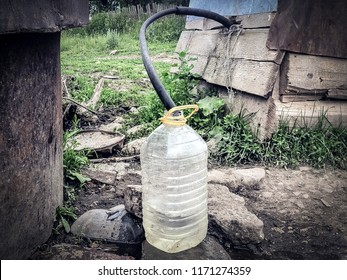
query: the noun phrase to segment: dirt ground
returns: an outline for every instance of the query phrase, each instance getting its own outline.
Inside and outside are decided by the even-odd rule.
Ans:
[[[233,189],[235,193],[245,198],[247,209],[257,215],[264,223],[264,231],[265,239],[259,244],[240,247],[234,247],[229,241],[222,244],[233,260],[234,259],[347,259],[347,171],[327,169],[315,169],[308,167],[302,167],[296,170],[289,170],[273,168],[266,168],[266,177],[257,188],[248,189],[241,186]],[[122,197],[117,195],[114,186],[102,184],[95,182],[89,182],[79,193],[78,198],[75,203],[76,213],[79,216],[88,210],[97,208],[108,209],[123,202]],[[47,253],[53,245],[62,244],[71,244],[81,247],[96,248],[109,255],[109,248],[103,244],[87,240],[82,240],[64,232],[59,235],[54,235],[33,255],[33,259],[53,258]],[[117,181],[116,187],[141,184],[141,176],[133,173],[130,175],[126,175]],[[141,258],[140,247],[137,252],[133,253],[115,250],[117,255],[127,254],[135,258]],[[134,161],[130,168],[140,171],[140,166],[138,161]],[[213,166],[212,168],[221,168]],[[119,258],[115,255],[115,259]]]

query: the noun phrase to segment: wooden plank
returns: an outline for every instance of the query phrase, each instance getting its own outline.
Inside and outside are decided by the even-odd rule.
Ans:
[[[207,82],[227,87],[227,73],[231,73],[232,69],[236,66],[234,61],[228,61],[222,60],[218,57],[212,56],[210,56],[207,63],[205,70],[202,76]]]
[[[272,62],[262,62],[249,60],[237,59],[224,60],[216,57],[210,57],[205,70],[202,76],[207,82],[233,88],[242,91],[266,98],[269,96],[273,89],[274,85],[280,66]]]
[[[178,53],[182,51],[187,51],[189,45],[193,34],[194,34],[195,31],[183,31],[182,33],[181,31],[180,37],[177,43],[175,51],[176,52]]]
[[[271,93],[273,89],[275,82],[277,76],[279,71],[279,65],[272,62],[262,62],[247,60],[239,60],[237,64],[233,73],[232,81],[231,86],[237,90],[244,91],[249,93],[267,98]]]
[[[263,13],[248,15],[240,15],[236,17],[236,21],[241,21],[241,25],[246,29],[263,28],[270,27],[273,20],[276,14],[275,12],[272,12],[268,13]]]
[[[329,89],[328,92],[327,97],[333,99],[343,100],[347,100],[347,89]]]
[[[207,56],[213,53],[216,47],[216,44],[220,35],[218,30],[211,30],[209,31],[204,31],[194,32],[191,37],[187,51],[187,53],[196,55]]]
[[[324,93],[316,94],[312,94],[308,93],[304,94],[300,94],[291,92],[284,95],[284,94],[280,96],[280,100],[283,102],[298,102],[313,101],[317,101],[322,99],[326,96],[325,95]]]
[[[345,127],[347,126],[347,102],[335,101],[315,101],[282,103],[280,100],[276,101],[275,100],[276,108],[277,119],[285,121],[290,125],[314,126],[317,122],[319,117],[324,114],[332,125],[337,126],[341,125]]]
[[[272,61],[278,64],[282,62],[284,56],[284,52],[280,51],[269,50],[266,46],[266,42],[269,30],[268,28],[257,29],[243,30],[238,36],[233,34],[231,37],[225,34],[220,34],[217,42],[215,51],[216,55],[222,58],[231,58],[252,60],[261,61]]]
[[[340,87],[347,84],[347,60],[343,59],[314,56],[289,53],[286,59],[287,68],[285,89],[302,92],[313,91],[326,90]]]
[[[274,11],[269,13],[263,13],[247,15],[243,15],[235,16],[235,20],[241,24],[244,29],[269,28],[275,16]],[[190,30],[209,30],[223,27],[223,25],[213,20],[204,18],[197,18],[186,22],[185,29]]]
[[[347,58],[347,22],[346,18],[347,10],[347,0],[292,0],[290,1],[279,1],[278,11],[271,25],[267,46],[272,49],[277,49],[308,54],[343,58]]]

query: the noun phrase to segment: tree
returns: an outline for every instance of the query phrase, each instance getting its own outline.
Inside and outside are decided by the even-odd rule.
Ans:
[[[180,5],[184,6],[188,6],[189,4],[189,0],[89,0],[89,7],[90,13],[100,12],[105,11],[111,11],[115,10],[120,7],[125,7],[131,5],[142,5],[144,6],[151,3],[173,4],[178,6]]]

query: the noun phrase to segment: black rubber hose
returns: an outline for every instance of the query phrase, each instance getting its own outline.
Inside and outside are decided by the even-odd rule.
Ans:
[[[207,10],[185,7],[175,7],[177,8],[168,9],[155,14],[147,19],[142,25],[140,31],[140,43],[142,59],[146,70],[152,84],[160,99],[167,110],[169,110],[175,106],[175,104],[163,86],[149,56],[146,39],[146,30],[151,23],[164,16],[172,14],[181,15],[190,15],[208,18],[216,21],[222,24],[228,28],[234,23],[225,17],[213,12]]]

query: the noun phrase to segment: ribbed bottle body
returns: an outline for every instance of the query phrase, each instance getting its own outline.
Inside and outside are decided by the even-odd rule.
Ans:
[[[189,125],[177,126],[161,124],[148,138],[141,148],[142,187],[143,223],[147,241],[154,246],[163,251],[173,253],[185,250],[196,246],[205,238],[207,231],[207,161],[208,153],[206,143]]]

